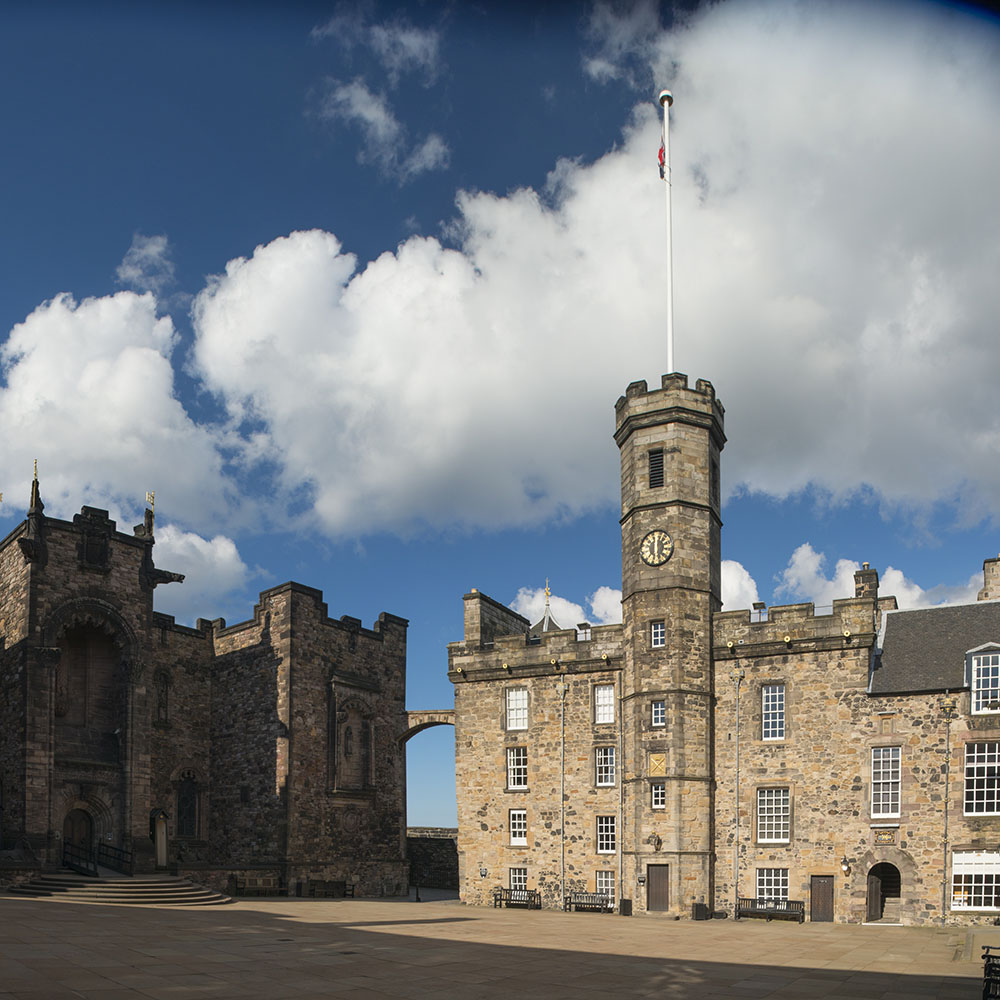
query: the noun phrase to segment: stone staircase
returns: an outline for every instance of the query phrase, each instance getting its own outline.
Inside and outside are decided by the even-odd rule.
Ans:
[[[119,876],[94,878],[61,871],[51,874],[42,875],[31,881],[10,888],[8,892],[21,896],[106,904],[183,905],[192,906],[232,903],[232,898],[181,878],[170,876],[129,877]]]

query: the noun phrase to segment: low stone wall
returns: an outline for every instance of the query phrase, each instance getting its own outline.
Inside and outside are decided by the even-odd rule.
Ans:
[[[36,878],[43,873],[43,869],[37,865],[22,865],[6,863],[0,863],[0,889],[7,889]]]
[[[281,866],[249,866],[222,868],[212,865],[172,865],[169,872],[219,892],[232,895],[236,877],[272,877],[286,880],[287,894],[293,897],[301,893],[301,888],[309,879],[338,880],[354,883],[356,896],[372,898],[406,896],[408,865],[404,862],[353,862],[349,864],[318,863],[291,866],[283,872]]]
[[[407,829],[407,854],[410,864],[410,883],[417,886],[457,890],[459,886],[458,873],[457,828],[438,828],[412,827]]]

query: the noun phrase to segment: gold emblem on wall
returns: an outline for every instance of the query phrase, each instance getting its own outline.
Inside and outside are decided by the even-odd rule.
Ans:
[[[875,837],[874,841],[875,845],[893,845],[896,841],[896,829],[887,829],[885,830],[879,830],[875,831]]]
[[[666,776],[666,753],[649,753],[649,772],[650,776]]]

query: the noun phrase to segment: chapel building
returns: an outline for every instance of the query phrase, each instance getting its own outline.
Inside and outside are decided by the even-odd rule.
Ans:
[[[499,888],[537,889],[544,907],[562,908],[578,892],[605,894],[621,912],[700,917],[749,905],[800,903],[806,919],[837,922],[960,923],[993,921],[1000,910],[1000,559],[988,559],[977,604],[898,612],[895,599],[878,593],[878,573],[866,563],[855,575],[855,592],[821,610],[810,604],[721,611],[720,455],[725,444],[724,410],[709,382],[671,373],[656,390],[635,382],[617,402],[615,438],[621,453],[622,624],[554,623],[548,610],[537,626],[476,589],[464,596],[464,640],[449,644],[449,676],[454,685],[461,895],[465,902],[488,906]]]
[[[384,612],[370,630],[353,617],[330,619],[320,591],[291,582],[263,591],[250,620],[229,627],[223,619],[200,619],[192,629],[153,609],[154,589],[183,578],[154,566],[153,512],[130,534],[121,533],[106,511],[86,506],[70,521],[46,517],[36,477],[27,518],[0,542],[0,879],[12,881],[65,864],[97,864],[132,873],[169,871],[224,891],[238,876],[277,879],[288,892],[309,878],[353,883],[359,895],[399,895],[407,892],[405,809],[405,696],[406,620]]]

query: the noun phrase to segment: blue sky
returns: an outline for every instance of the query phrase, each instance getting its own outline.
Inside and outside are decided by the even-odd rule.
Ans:
[[[712,381],[727,409],[723,551],[726,607],[848,597],[855,565],[868,560],[905,607],[973,598],[983,559],[999,552],[998,381],[1000,89],[1000,23],[982,8],[931,3],[732,2],[672,11],[652,4],[530,4],[37,3],[0,10],[0,274],[1,531],[22,519],[35,457],[49,513],[67,517],[85,503],[109,508],[126,529],[139,519],[145,490],[157,491],[157,563],[188,578],[157,592],[158,608],[179,617],[249,618],[257,591],[291,578],[323,589],[331,613],[372,621],[382,609],[410,618],[408,707],[450,707],[445,643],[462,638],[462,594],[474,587],[535,616],[547,577],[561,624],[614,619],[620,575],[613,403],[631,380],[657,381],[666,365],[657,89],[672,87],[676,369]],[[409,749],[410,823],[454,824],[451,730],[421,734]]]

